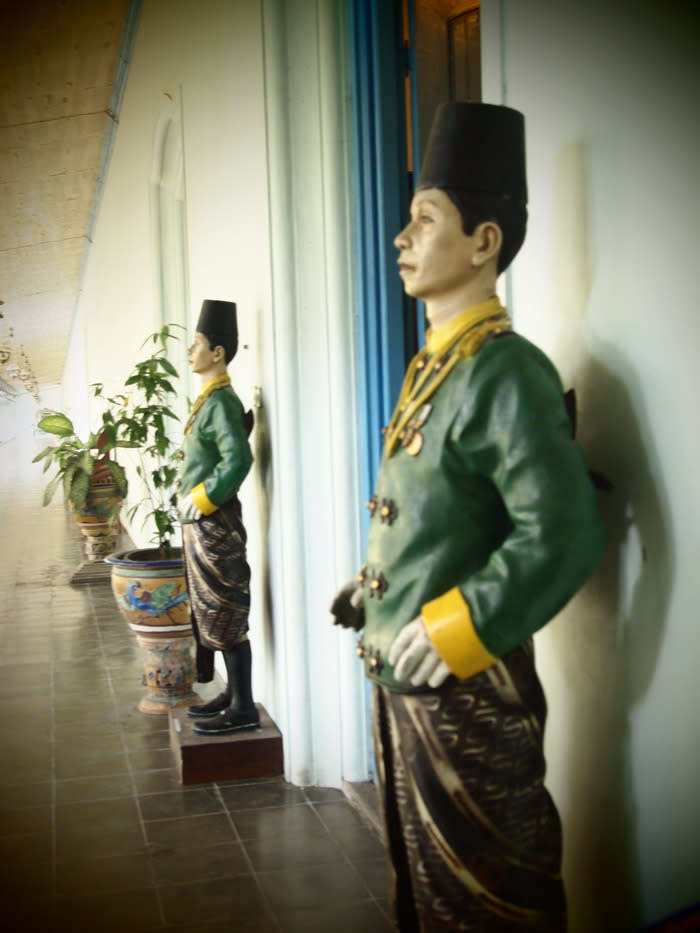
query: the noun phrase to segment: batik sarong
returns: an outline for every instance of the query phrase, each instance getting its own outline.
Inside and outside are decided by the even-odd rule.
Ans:
[[[247,634],[250,603],[250,569],[246,559],[246,532],[241,519],[241,506],[237,498],[230,501],[209,516],[203,516],[197,522],[183,524],[183,546],[186,576],[196,640],[205,650],[230,650]],[[212,678],[200,676],[200,680]],[[198,650],[198,667],[200,654]]]
[[[467,682],[451,679],[438,691],[414,695],[393,693],[380,686],[374,687],[374,734],[379,784],[393,872],[395,912],[401,933],[464,931],[471,933],[563,933],[566,929],[566,906],[561,876],[561,826],[554,804],[544,786],[545,764],[542,745],[547,705],[534,666],[531,640]]]

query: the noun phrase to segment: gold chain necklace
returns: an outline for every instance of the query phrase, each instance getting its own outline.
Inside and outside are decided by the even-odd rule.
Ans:
[[[229,374],[222,374],[209,382],[203,389],[193,404],[190,414],[184,428],[184,433],[190,433],[194,418],[196,414],[206,400],[214,391],[231,384],[231,380]]]
[[[442,352],[431,355],[427,346],[414,357],[407,371],[396,408],[385,432],[386,455],[391,458],[399,446],[406,428],[419,410],[441,385],[458,362],[473,357],[489,336],[509,330],[511,326],[510,318],[504,308],[498,306],[496,313],[489,307],[489,317],[475,320],[471,317],[463,328],[457,331]]]

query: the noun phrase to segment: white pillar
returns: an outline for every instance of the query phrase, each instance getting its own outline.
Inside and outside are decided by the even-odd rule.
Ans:
[[[328,607],[336,588],[360,566],[359,466],[357,435],[356,322],[354,318],[348,94],[345,3],[334,1],[299,0],[291,17],[288,4],[275,0],[262,0],[271,249],[272,312],[263,324],[265,351],[265,402],[271,420],[272,593],[276,682],[276,718],[284,733],[286,777],[298,784],[315,783],[339,786],[342,779],[366,779],[367,774],[363,676],[352,649],[352,637],[333,629]]]

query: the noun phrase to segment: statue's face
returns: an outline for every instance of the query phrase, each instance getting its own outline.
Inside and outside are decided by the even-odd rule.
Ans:
[[[217,358],[216,349],[212,350],[210,347],[209,339],[202,333],[196,331],[192,343],[188,349],[188,358],[192,372],[196,374],[208,373],[214,368],[218,360]]]
[[[431,188],[418,191],[412,200],[409,221],[393,242],[399,251],[398,264],[406,293],[413,297],[431,301],[446,297],[466,284],[473,274],[472,261],[475,251],[475,238],[464,234],[460,213],[448,196],[440,189]]]

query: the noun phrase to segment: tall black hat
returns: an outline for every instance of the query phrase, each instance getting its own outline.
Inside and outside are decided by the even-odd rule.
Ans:
[[[227,365],[236,354],[238,343],[238,337],[236,303],[228,301],[207,299],[203,301],[197,325],[196,331],[205,335],[210,341],[213,346],[221,345],[224,349]]]
[[[423,160],[417,188],[458,189],[468,193],[509,198],[527,204],[524,117],[519,111],[504,106],[479,103],[451,102],[442,105],[436,113]]]

